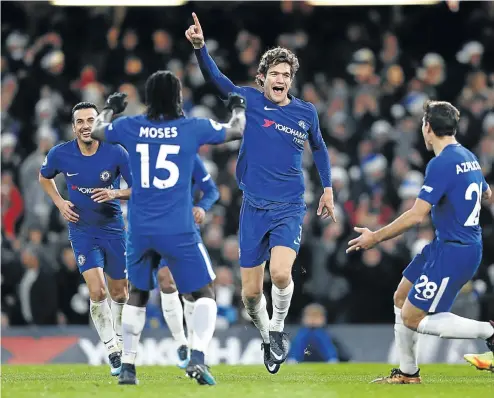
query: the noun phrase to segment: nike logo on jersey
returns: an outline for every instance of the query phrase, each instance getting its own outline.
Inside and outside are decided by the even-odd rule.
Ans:
[[[69,177],[74,176],[80,174],[78,173],[74,173],[72,174],[70,173],[65,174]]]
[[[269,108],[266,106],[265,105],[264,110],[269,111],[278,110],[275,108]]]
[[[418,300],[425,301],[429,300],[428,299],[418,296],[418,294],[415,294],[414,298]]]

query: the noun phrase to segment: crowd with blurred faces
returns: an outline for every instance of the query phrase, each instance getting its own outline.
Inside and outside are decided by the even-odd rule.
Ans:
[[[435,236],[431,220],[368,251],[346,255],[347,241],[354,236],[354,225],[377,229],[411,207],[423,183],[425,167],[433,155],[425,150],[421,131],[424,100],[438,99],[452,102],[462,112],[457,140],[475,153],[492,190],[494,179],[494,3],[464,4],[458,13],[450,13],[444,4],[429,7],[321,8],[302,2],[285,1],[262,4],[238,2],[211,5],[196,2],[194,10],[201,19],[208,49],[220,69],[238,85],[254,85],[258,61],[265,50],[279,44],[297,53],[301,66],[292,83],[291,93],[314,104],[318,111],[322,133],[330,154],[337,223],[320,220],[316,215],[317,201],[322,191],[309,146],[303,155],[307,210],[303,226],[302,245],[293,270],[295,292],[287,322],[300,322],[303,308],[312,303],[323,305],[328,323],[393,323],[393,293],[407,264]],[[38,183],[38,171],[50,147],[73,138],[70,109],[79,101],[91,101],[101,110],[108,95],[117,90],[129,94],[125,116],[145,111],[144,83],[148,75],[159,68],[173,71],[183,82],[183,107],[186,117],[202,117],[225,121],[229,116],[213,87],[204,80],[191,47],[182,34],[190,24],[190,6],[165,8],[54,7],[46,3],[2,3],[1,107],[2,253],[2,325],[88,324],[88,292],[80,275],[68,239],[66,222]],[[203,146],[199,152],[221,195],[200,229],[217,274],[216,289],[219,308],[218,327],[250,322],[241,305],[237,231],[242,195],[235,178],[238,141],[215,147]],[[484,250],[482,263],[476,277],[464,287],[453,310],[470,318],[494,319],[494,200],[483,204],[479,221],[483,228]],[[62,196],[68,192],[62,175],[55,179]],[[121,204],[126,215],[126,201]]]

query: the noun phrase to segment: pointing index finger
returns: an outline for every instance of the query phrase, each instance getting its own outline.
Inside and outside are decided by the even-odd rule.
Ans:
[[[197,29],[201,32],[202,32],[202,28],[198,18],[196,14],[194,13],[192,13],[192,18],[193,16],[194,23]],[[198,33],[197,31],[196,33]]]

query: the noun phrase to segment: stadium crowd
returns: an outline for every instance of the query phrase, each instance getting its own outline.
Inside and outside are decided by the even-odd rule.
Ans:
[[[300,2],[285,1],[248,4],[242,1],[217,4],[198,3],[174,8],[55,8],[46,3],[2,3],[1,107],[2,283],[2,325],[88,324],[88,295],[68,241],[66,224],[38,182],[38,171],[48,150],[59,142],[72,139],[71,109],[78,101],[91,101],[101,109],[108,94],[116,90],[127,92],[129,101],[125,115],[144,111],[143,82],[156,69],[170,69],[180,77],[184,86],[184,108],[186,115],[226,121],[227,111],[210,85],[205,82],[184,32],[190,23],[191,9],[199,14],[206,34],[208,49],[223,72],[237,84],[253,85],[258,61],[264,50],[278,44],[296,51],[301,65],[291,93],[313,103],[319,111],[322,132],[330,153],[338,223],[319,220],[315,214],[321,189],[308,147],[304,159],[308,210],[304,223],[301,251],[294,266],[295,291],[288,322],[298,322],[303,308],[314,301],[325,306],[329,323],[385,323],[394,321],[392,296],[405,265],[435,236],[430,220],[411,232],[362,253],[344,254],[354,225],[376,228],[410,208],[423,183],[425,166],[432,155],[425,150],[421,132],[422,103],[428,98],[450,101],[462,111],[458,141],[476,153],[488,182],[494,185],[494,3],[463,4],[459,13],[450,13],[444,4],[427,7],[319,8]],[[237,231],[241,194],[234,179],[238,142],[213,148],[205,146],[199,151],[220,190],[220,199],[211,211],[201,230],[217,273],[216,287],[221,327],[248,320],[240,300]],[[483,205],[479,218],[484,232],[484,257],[476,278],[462,290],[454,310],[465,317],[494,319],[494,201]],[[150,328],[163,323],[157,295],[148,312]],[[68,191],[62,176],[56,178],[62,195]]]

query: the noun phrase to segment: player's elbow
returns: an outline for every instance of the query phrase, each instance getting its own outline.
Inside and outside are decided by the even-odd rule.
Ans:
[[[492,196],[492,191],[489,186],[485,192],[484,192],[482,196],[484,200],[490,200]]]
[[[427,215],[427,213],[423,213],[422,211],[418,211],[417,209],[414,209],[410,210],[410,216],[411,224],[414,225],[418,225],[422,223],[425,219]]]
[[[39,171],[38,180],[41,184],[42,183],[46,180]]]

